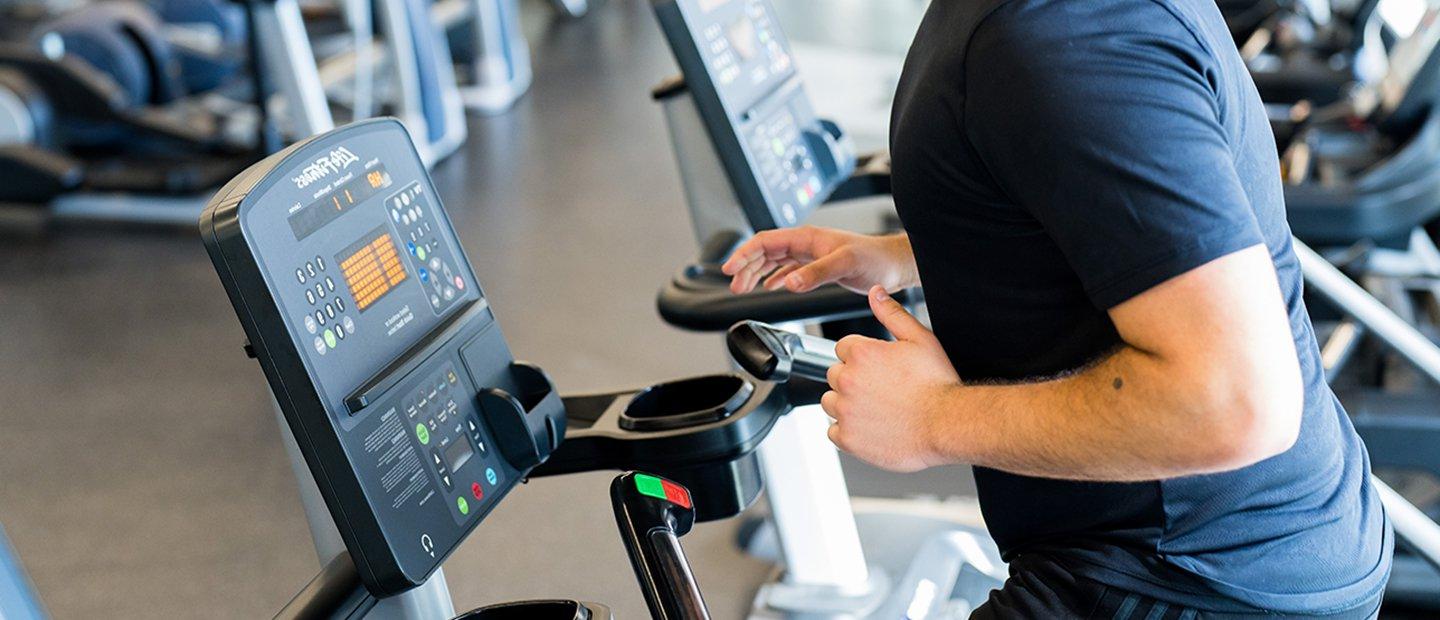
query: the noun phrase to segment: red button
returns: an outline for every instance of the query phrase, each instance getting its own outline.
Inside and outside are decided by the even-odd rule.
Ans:
[[[471,490],[474,497],[478,500],[483,499],[483,489],[477,481],[476,483],[472,483]]]
[[[456,288],[463,291],[465,287],[464,280],[459,276],[455,276],[454,281]]]
[[[662,480],[662,486],[668,500],[687,509],[692,508],[691,499],[688,490],[681,486],[668,480]]]

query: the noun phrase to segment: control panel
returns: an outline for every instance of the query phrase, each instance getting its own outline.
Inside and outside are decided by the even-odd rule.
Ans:
[[[757,230],[797,225],[854,171],[855,157],[851,144],[838,127],[817,117],[794,66],[791,52],[769,0],[656,0],[656,13],[733,189],[752,227]]]
[[[398,122],[384,119],[358,123],[306,140],[253,166],[219,192],[201,218],[202,235],[257,357],[367,587],[378,596],[393,594],[422,583],[496,503],[561,441],[565,414],[543,373],[514,361],[409,136]]]

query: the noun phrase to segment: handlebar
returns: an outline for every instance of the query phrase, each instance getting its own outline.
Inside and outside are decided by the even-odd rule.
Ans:
[[[787,331],[758,321],[746,320],[735,324],[727,331],[727,347],[733,359],[747,372],[758,379],[779,383],[786,382],[793,376],[823,383],[827,381],[827,370],[839,361],[835,352],[836,341]]]
[[[696,580],[678,539],[689,532],[695,521],[694,507],[688,490],[683,486],[656,476],[630,471],[614,479],[611,485],[611,499],[623,541],[640,584],[652,617],[658,620],[708,620],[710,616]]]

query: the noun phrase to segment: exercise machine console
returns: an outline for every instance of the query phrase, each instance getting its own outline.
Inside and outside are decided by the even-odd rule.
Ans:
[[[672,82],[655,95],[663,100],[686,88],[744,215],[759,228],[791,227],[801,222],[855,170],[854,146],[835,123],[818,118],[809,101],[771,4],[762,0],[661,0],[655,4],[657,17],[686,80]]]

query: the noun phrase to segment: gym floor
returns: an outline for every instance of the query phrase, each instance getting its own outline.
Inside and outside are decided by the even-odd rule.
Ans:
[[[260,370],[241,353],[242,333],[194,232],[70,228],[0,237],[0,496],[0,520],[55,618],[252,618],[272,615],[319,569]],[[649,99],[649,87],[676,71],[645,0],[607,0],[582,20],[556,21],[538,0],[523,6],[537,76],[533,91],[505,116],[472,119],[470,140],[460,153],[436,167],[435,180],[517,355],[546,367],[565,392],[608,390],[726,368],[719,335],[684,333],[663,324],[654,310],[654,293],[695,250],[660,109]],[[566,597],[607,602],[621,618],[645,618],[645,609],[615,530],[607,495],[610,472],[535,481],[513,493],[444,567],[458,610],[515,598]],[[802,46],[834,45],[824,37],[848,37],[846,50],[899,57],[919,16],[921,2],[791,0],[780,3],[790,35]],[[740,618],[769,567],[734,550],[735,519],[701,526],[684,541],[716,618]],[[895,477],[850,462],[847,466],[855,495],[967,494],[972,485],[963,467]],[[841,93],[834,98],[811,84],[819,106],[854,104]]]

